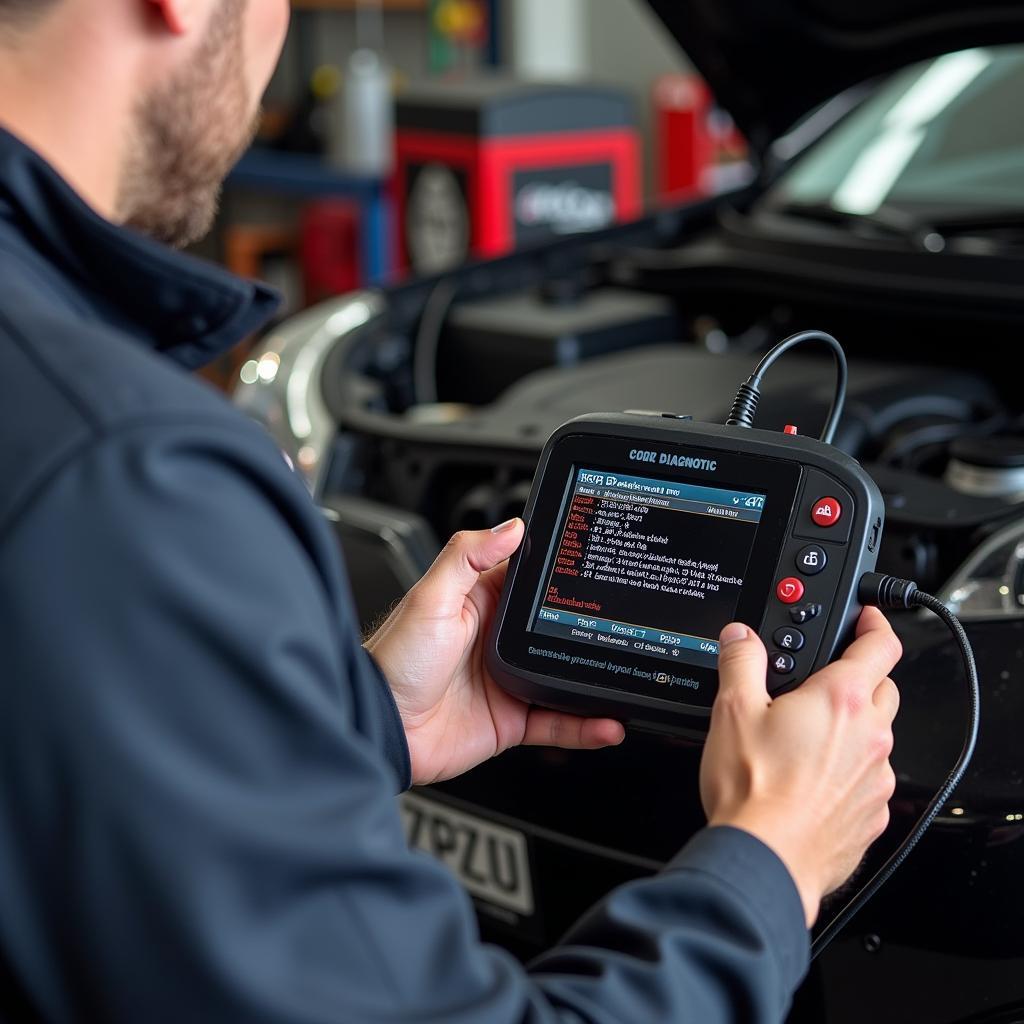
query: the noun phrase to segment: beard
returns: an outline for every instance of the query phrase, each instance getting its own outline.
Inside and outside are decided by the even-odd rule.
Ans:
[[[223,180],[252,141],[259,121],[259,110],[253,111],[246,82],[243,49],[243,19],[246,0],[222,0],[189,64],[141,99],[135,111],[126,164],[119,189],[118,220],[162,242],[180,248],[200,239],[208,232],[216,216]]]

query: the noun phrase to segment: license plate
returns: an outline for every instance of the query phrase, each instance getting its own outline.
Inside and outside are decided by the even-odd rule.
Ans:
[[[400,808],[409,845],[434,856],[447,866],[472,895],[486,902],[524,916],[533,915],[534,903],[526,836],[522,832],[494,824],[482,818],[453,809],[445,804],[409,792],[401,797]]]

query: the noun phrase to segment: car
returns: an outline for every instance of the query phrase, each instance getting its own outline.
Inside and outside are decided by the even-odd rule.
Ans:
[[[736,388],[768,345],[800,327],[823,328],[841,339],[850,357],[850,394],[835,444],[862,462],[884,495],[887,521],[878,566],[938,594],[963,618],[977,655],[983,695],[981,739],[970,771],[909,860],[812,966],[788,1018],[795,1024],[1010,1024],[1024,1021],[1024,709],[1024,393],[1017,378],[1024,317],[1024,121],[1024,8],[1012,3],[859,5],[651,0],[751,144],[757,174],[740,190],[655,212],[637,221],[385,288],[338,297],[284,322],[264,339],[234,400],[267,426],[294,462],[337,532],[367,629],[416,581],[452,531],[492,524],[522,511],[541,446],[553,428],[578,413],[643,406],[723,423]],[[637,731],[619,748],[594,753],[518,748],[456,780],[409,793],[401,803],[410,841],[446,861],[474,896],[484,936],[526,958],[555,942],[586,908],[618,883],[659,870],[704,822],[697,787],[699,744]],[[966,689],[956,648],[941,624],[908,611],[892,617],[906,650],[896,675],[903,696],[893,760],[899,781],[889,828],[860,870],[863,878],[904,838],[957,757],[966,716]],[[766,387],[757,425],[816,434],[831,398],[829,365],[809,350],[778,365]],[[841,893],[822,908],[823,925],[843,902]],[[604,340],[589,346],[586,326],[598,323]]]

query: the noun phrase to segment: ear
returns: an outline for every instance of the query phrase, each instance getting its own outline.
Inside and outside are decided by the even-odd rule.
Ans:
[[[201,19],[207,0],[144,0],[157,15],[169,31],[176,35],[184,35],[190,32]]]

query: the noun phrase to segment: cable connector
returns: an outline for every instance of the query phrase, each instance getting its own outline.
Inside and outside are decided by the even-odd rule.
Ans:
[[[776,345],[764,356],[751,375],[738,389],[726,425],[751,429],[760,398],[760,390],[762,379],[767,371],[784,353],[801,344],[812,342],[821,342],[831,349],[836,365],[836,388],[826,422],[819,439],[826,443],[832,444],[845,401],[848,371],[845,354],[837,339],[822,331],[808,330],[792,335]]]
[[[858,588],[858,600],[861,605],[872,606],[882,609],[909,609],[920,604],[916,599],[918,592],[918,586],[912,581],[880,573],[871,572],[865,574],[860,580]]]
[[[751,429],[760,399],[759,380],[753,375],[740,385],[733,403],[730,414],[726,422],[726,426],[737,426]]]

